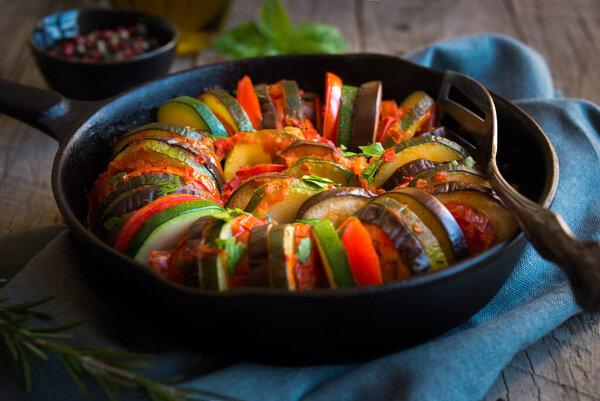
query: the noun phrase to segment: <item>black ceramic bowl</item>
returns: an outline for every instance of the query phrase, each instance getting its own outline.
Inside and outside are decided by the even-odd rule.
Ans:
[[[396,57],[368,54],[344,55],[294,55],[248,59],[196,68],[153,81],[107,101],[97,103],[72,101],[51,93],[0,80],[0,111],[29,123],[57,139],[61,143],[53,166],[52,183],[58,206],[72,232],[87,253],[85,269],[90,273],[107,302],[115,303],[114,312],[121,312],[128,324],[142,325],[148,332],[163,331],[172,342],[183,341],[187,346],[218,354],[231,354],[235,357],[288,364],[358,360],[394,351],[427,341],[464,322],[492,299],[511,273],[527,242],[520,232],[489,250],[454,264],[446,269],[383,285],[349,289],[296,292],[258,288],[243,288],[221,292],[194,289],[170,282],[156,272],[113,249],[98,239],[86,227],[88,208],[86,196],[99,174],[106,169],[116,137],[126,130],[152,121],[152,110],[167,100],[180,95],[196,96],[215,84],[230,91],[245,74],[257,82],[274,82],[283,78],[296,80],[302,89],[322,93],[325,72],[333,72],[353,86],[369,80],[383,80],[384,98],[401,100],[414,90],[423,90],[434,96],[438,93],[444,75],[442,71],[422,67]],[[498,117],[499,165],[509,164],[511,168],[504,178],[518,186],[524,195],[545,206],[549,206],[558,186],[558,162],[552,145],[539,126],[519,108],[500,96],[492,94]]]
[[[167,73],[174,57],[178,36],[178,29],[167,20],[154,15],[138,11],[115,9],[74,9],[53,14],[43,18],[36,25],[29,38],[29,46],[42,73],[50,87],[68,97],[83,100],[93,100],[111,97],[131,87]],[[113,29],[119,26],[133,26],[142,22],[148,29],[148,36],[156,38],[159,43],[159,47],[147,52],[126,59],[102,61],[83,61],[58,55],[51,55],[46,51],[56,41],[71,37],[77,34],[85,34],[97,29]]]

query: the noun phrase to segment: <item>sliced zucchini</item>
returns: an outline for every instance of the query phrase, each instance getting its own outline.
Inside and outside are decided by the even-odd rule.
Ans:
[[[227,137],[227,133],[223,125],[212,112],[206,104],[198,100],[188,96],[181,96],[166,102],[160,106],[157,115],[157,121],[160,123],[166,123],[195,128],[203,130],[207,130],[217,137]]]
[[[295,260],[294,256],[295,250],[295,243],[294,226],[287,224],[279,224],[272,227],[269,232],[269,242],[268,240],[269,257],[270,286],[273,288],[278,288],[290,290],[296,290],[297,288],[294,274]]]
[[[256,189],[265,184],[272,181],[281,179],[290,178],[290,175],[276,172],[259,174],[247,180],[234,191],[228,199],[225,206],[230,209],[234,209],[238,208],[243,210],[247,205]]]
[[[256,189],[252,197],[244,210],[259,218],[263,218],[269,215],[272,219],[281,224],[292,222],[295,218],[301,205],[309,198],[322,190],[313,186],[310,186],[299,180],[295,179],[283,179],[270,182]]]
[[[207,254],[202,255],[201,268],[201,288],[211,290],[225,290],[229,288],[229,273],[227,263],[227,254],[220,249],[216,240],[220,239],[225,241],[232,236],[231,226],[221,221],[214,221],[208,228],[203,244],[209,246],[213,251]]]
[[[394,189],[401,185],[407,185],[416,175],[433,168],[441,164],[439,162],[435,162],[421,158],[414,160],[407,163],[398,168],[388,179],[381,188],[387,191]]]
[[[315,142],[303,140],[300,140],[293,143],[280,152],[275,161],[275,163],[291,166],[297,162],[300,159],[304,157],[311,157],[319,159],[337,160],[343,156],[337,148],[331,145],[321,142]]]
[[[377,188],[381,188],[383,185],[398,168],[411,161],[422,158],[430,161],[439,162],[448,162],[454,160],[461,160],[468,157],[468,152],[462,147],[456,143],[447,139],[435,136],[422,136],[409,139],[400,143],[395,147],[393,160],[382,162],[379,166],[373,180],[373,185]]]
[[[343,188],[335,188],[315,194],[304,202],[298,211],[297,219],[310,219],[329,220],[336,228],[345,220],[367,204],[377,194],[373,192],[359,187],[347,187]]]
[[[433,270],[438,270],[448,266],[448,262],[437,238],[428,226],[414,213],[410,210],[406,204],[403,204],[389,197],[378,197],[372,201],[372,203],[387,208],[397,215],[399,219],[408,229],[414,237],[418,240],[425,251],[430,265]]]
[[[338,235],[334,227],[330,221],[325,220],[316,224],[311,227],[320,256],[331,288],[349,288],[358,286],[355,280],[349,264],[346,252]]]
[[[205,200],[200,200],[181,203],[168,208],[156,213],[147,219],[138,230],[127,246],[125,253],[130,256],[143,263],[147,263],[151,252],[155,250],[161,251],[165,251],[173,248],[193,223],[196,220],[200,217],[223,209],[222,207],[213,201]]]
[[[344,146],[349,149],[351,140],[355,103],[358,93],[358,88],[353,86],[343,85],[342,88],[341,101],[339,115],[337,145],[340,146]]]
[[[243,167],[248,167],[260,164],[272,164],[278,153],[299,139],[290,133],[282,130],[261,130],[256,132],[246,134],[236,143],[225,161],[224,174],[225,181],[231,180],[239,169]]]
[[[315,175],[320,177],[327,178],[342,186],[359,186],[358,179],[355,174],[340,164],[330,160],[314,158],[315,157],[303,157],[283,172],[297,178],[301,178],[305,175]]]
[[[243,109],[236,99],[224,90],[216,88],[208,92],[219,100],[225,107],[232,118],[235,126],[238,132],[254,132],[251,122]]]
[[[427,119],[429,115],[428,113],[435,103],[433,99],[423,91],[415,91],[408,96],[400,105],[401,108],[410,108],[409,112],[405,114],[397,124],[396,126],[390,129],[392,135],[386,136],[383,144],[385,148],[391,147],[402,141],[413,137]],[[396,135],[394,136],[394,131],[396,131]]]
[[[209,230],[211,224],[221,224],[219,220],[215,220],[209,215],[204,215],[196,220],[189,228],[188,238],[185,244],[179,251],[176,256],[176,269],[181,272],[183,279],[185,285],[197,288],[201,286],[202,276],[202,250],[205,237]]]
[[[298,86],[296,81],[290,80],[282,80],[282,86],[284,94],[286,111],[285,111],[287,119],[291,122],[295,122],[294,126],[302,127],[304,118],[300,95]]]

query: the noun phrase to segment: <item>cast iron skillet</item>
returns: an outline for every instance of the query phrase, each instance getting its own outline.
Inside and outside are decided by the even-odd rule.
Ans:
[[[105,170],[115,137],[124,131],[151,121],[151,110],[167,100],[180,95],[199,96],[206,88],[217,85],[231,90],[246,73],[256,82],[274,82],[283,78],[296,80],[303,89],[323,93],[324,73],[330,71],[342,77],[345,83],[356,85],[372,80],[383,80],[384,98],[400,100],[414,90],[423,90],[436,97],[444,72],[418,66],[396,57],[367,54],[346,55],[293,55],[250,59],[201,67],[176,74],[140,86],[115,98],[95,103],[64,99],[57,94],[4,81],[0,81],[0,111],[26,122],[58,140],[60,144],[53,166],[52,181],[55,198],[66,223],[89,255],[90,264],[84,267],[123,309],[133,316],[146,316],[153,329],[166,329],[172,338],[205,351],[264,361],[285,363],[340,362],[363,359],[401,349],[429,340],[465,321],[491,300],[509,276],[526,243],[522,232],[484,253],[462,261],[444,270],[384,285],[355,289],[327,290],[299,293],[254,288],[240,289],[219,293],[187,288],[167,281],[146,267],[107,246],[86,229],[87,200],[85,196],[100,173]],[[558,162],[551,144],[539,126],[519,108],[497,95],[493,95],[497,111],[499,128],[499,165],[511,166],[504,173],[508,181],[518,185],[523,194],[547,207],[554,197],[558,179]]]

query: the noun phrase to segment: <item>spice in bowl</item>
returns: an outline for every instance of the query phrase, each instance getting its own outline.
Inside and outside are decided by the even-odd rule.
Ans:
[[[59,55],[73,59],[84,61],[108,61],[128,59],[136,55],[154,50],[160,46],[158,39],[148,35],[149,30],[147,26],[141,22],[133,26],[119,26],[114,29],[96,29],[86,34],[77,34],[74,36],[57,41],[51,47],[47,49],[47,53],[52,56]]]

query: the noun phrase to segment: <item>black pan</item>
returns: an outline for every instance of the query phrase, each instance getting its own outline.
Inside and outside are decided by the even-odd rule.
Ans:
[[[231,90],[246,73],[256,82],[274,82],[283,78],[296,80],[303,89],[322,93],[326,70],[337,74],[348,84],[357,85],[370,80],[383,80],[384,98],[401,100],[412,91],[421,89],[436,97],[444,72],[418,66],[396,57],[365,54],[339,56],[325,55],[284,56],[250,59],[201,67],[176,74],[151,82],[104,102],[84,102],[65,99],[54,93],[0,80],[0,111],[26,122],[58,140],[60,144],[53,166],[52,183],[57,204],[67,224],[88,253],[90,262],[86,269],[100,286],[110,292],[110,299],[119,299],[120,309],[134,317],[147,316],[145,323],[156,329],[166,328],[174,340],[186,339],[186,345],[221,354],[232,353],[239,357],[282,363],[337,362],[357,360],[398,350],[426,341],[462,323],[490,301],[507,279],[526,244],[523,234],[519,233],[488,251],[460,262],[444,270],[384,285],[355,289],[318,291],[297,293],[251,288],[218,293],[188,288],[169,282],[146,267],[105,245],[86,228],[87,201],[85,196],[99,174],[105,170],[114,138],[126,130],[152,121],[152,110],[166,100],[182,95],[197,96],[207,88],[216,85]],[[549,207],[554,196],[558,178],[558,163],[551,143],[537,124],[519,108],[497,95],[493,95],[498,115],[499,133],[499,165],[511,165],[505,177],[531,199]]]

